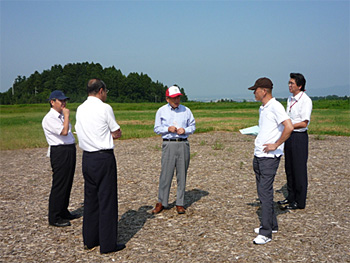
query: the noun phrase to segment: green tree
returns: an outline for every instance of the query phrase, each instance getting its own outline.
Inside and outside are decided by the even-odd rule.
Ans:
[[[68,63],[63,67],[60,65],[55,65],[41,73],[36,71],[28,77],[18,75],[13,84],[14,92],[14,96],[12,93],[12,87],[7,91],[0,94],[0,104],[7,104],[30,103],[38,103],[47,102],[50,93],[54,90],[62,90],[65,94],[71,98],[71,102],[82,102],[86,99],[87,93],[86,85],[89,79],[94,78],[100,78],[105,82],[109,91],[108,102],[165,102],[165,92],[167,87],[157,81],[155,82],[146,74],[131,73],[127,76],[123,75],[121,71],[113,66],[104,69],[99,63],[92,63],[84,62],[82,63]],[[181,101],[188,101],[184,89],[180,89],[184,95]]]

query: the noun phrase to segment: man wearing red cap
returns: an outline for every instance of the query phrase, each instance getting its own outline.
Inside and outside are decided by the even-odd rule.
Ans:
[[[176,166],[177,187],[176,207],[178,214],[185,214],[184,200],[187,172],[190,160],[190,146],[187,137],[195,131],[195,120],[190,109],[180,104],[180,99],[181,93],[178,86],[175,85],[168,88],[166,92],[166,98],[167,104],[158,109],[155,120],[154,131],[156,133],[162,135],[163,141],[162,147],[161,172],[159,180],[158,201],[152,213],[155,214],[159,213],[166,207],[168,207],[168,201],[171,184],[175,168]]]
[[[286,113],[281,103],[272,97],[272,92],[273,84],[271,80],[267,78],[261,78],[256,81],[254,86],[250,87],[249,90],[254,90],[255,100],[263,102],[259,110],[259,132],[255,140],[255,147],[254,152],[253,167],[256,177],[256,181],[258,196],[261,203],[261,220],[260,227],[253,230],[259,235],[253,240],[254,244],[265,244],[272,240],[272,233],[276,233],[278,230],[277,218],[274,212],[273,193],[273,183],[283,152],[284,143],[288,138],[293,130],[293,126],[289,117]]]

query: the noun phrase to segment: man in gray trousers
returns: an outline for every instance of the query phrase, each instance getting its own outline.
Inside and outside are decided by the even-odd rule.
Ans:
[[[284,110],[282,104],[275,99],[272,95],[273,84],[271,80],[264,77],[257,80],[254,85],[248,89],[254,91],[255,100],[262,102],[259,112],[259,132],[255,140],[253,167],[256,177],[257,192],[261,203],[261,220],[260,227],[253,229],[259,235],[253,240],[254,244],[265,244],[272,240],[272,233],[278,232],[278,225],[276,216],[274,212],[273,193],[273,183],[280,161],[280,159],[283,154],[284,143],[289,137],[293,129],[293,126],[289,117]]]
[[[166,95],[167,104],[158,109],[155,120],[154,132],[162,135],[163,141],[162,147],[161,172],[159,182],[158,201],[155,207],[152,211],[152,214],[159,214],[168,204],[169,194],[172,180],[176,166],[177,187],[176,207],[178,214],[185,214],[184,201],[184,197],[186,184],[187,172],[190,160],[190,146],[187,137],[195,131],[195,120],[190,109],[180,104],[180,99],[181,93],[177,85],[167,88]]]

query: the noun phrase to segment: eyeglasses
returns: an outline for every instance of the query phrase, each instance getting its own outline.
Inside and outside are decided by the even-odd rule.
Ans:
[[[288,85],[296,85],[296,83],[290,81],[289,80]]]

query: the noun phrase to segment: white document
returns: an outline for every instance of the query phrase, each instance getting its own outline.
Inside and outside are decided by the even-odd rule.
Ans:
[[[50,157],[50,148],[51,150],[50,146],[48,146],[47,157]]]
[[[239,130],[241,134],[248,135],[253,135],[257,136],[259,132],[259,126],[257,125],[255,126],[250,127],[243,129],[241,129]]]

